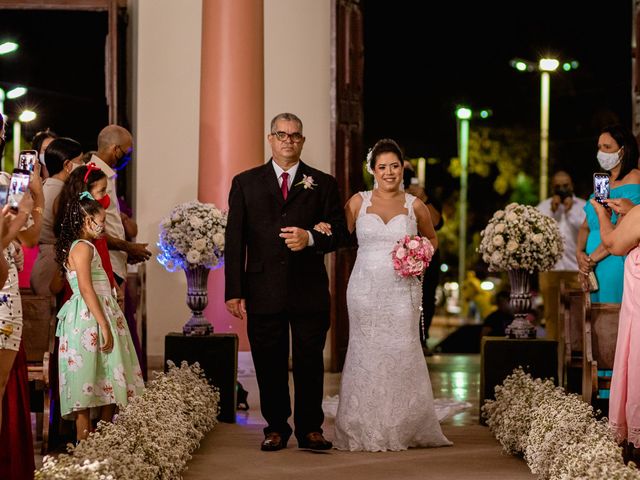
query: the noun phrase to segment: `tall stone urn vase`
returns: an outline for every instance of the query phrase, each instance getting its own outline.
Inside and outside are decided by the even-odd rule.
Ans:
[[[510,304],[514,314],[514,319],[510,325],[506,328],[506,333],[510,338],[525,339],[532,339],[536,338],[536,328],[526,319],[527,313],[530,309],[531,305],[531,293],[530,289],[531,281],[531,275],[527,270],[517,269],[507,271],[511,286],[510,300]]]
[[[204,266],[190,266],[184,270],[187,278],[187,291],[186,302],[192,313],[191,317],[187,323],[183,326],[183,331],[184,335],[193,336],[208,335],[213,334],[213,327],[202,313],[208,304],[208,291],[207,286],[210,269]]]

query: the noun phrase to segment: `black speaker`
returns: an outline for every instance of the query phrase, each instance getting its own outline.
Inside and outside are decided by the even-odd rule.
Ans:
[[[555,385],[558,385],[558,344],[557,340],[537,339],[513,339],[502,337],[482,337],[481,349],[480,409],[486,400],[495,398],[495,387],[502,384],[505,378],[512,373],[515,368],[521,366],[525,372],[529,373],[535,378],[553,378]],[[480,411],[480,424],[485,424]]]
[[[230,423],[236,423],[236,394],[238,354],[238,336],[234,334],[215,334],[203,336],[186,336],[181,333],[171,333],[165,336],[165,372],[168,368],[166,363],[169,359],[179,366],[183,360],[190,364],[199,363],[210,383],[220,389],[220,412],[218,419],[223,422]]]

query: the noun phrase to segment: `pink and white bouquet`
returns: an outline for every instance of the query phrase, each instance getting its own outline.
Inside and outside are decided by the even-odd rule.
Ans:
[[[434,254],[434,248],[431,243],[426,237],[406,235],[400,240],[396,244],[391,253],[393,264],[397,274],[402,277],[418,277],[423,274],[425,270],[428,266]]]

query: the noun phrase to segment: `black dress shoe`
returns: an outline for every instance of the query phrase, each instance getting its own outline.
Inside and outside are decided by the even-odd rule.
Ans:
[[[287,440],[289,439],[284,439],[279,433],[275,432],[271,432],[266,434],[265,438],[261,444],[261,451],[275,451],[283,449],[287,447]]]
[[[299,448],[309,449],[314,450],[328,450],[332,448],[332,442],[326,440],[321,433],[317,432],[311,432],[302,439],[298,441]]]

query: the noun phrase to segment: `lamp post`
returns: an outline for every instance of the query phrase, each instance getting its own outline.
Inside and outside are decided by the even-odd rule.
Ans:
[[[560,65],[560,61],[554,58],[541,58],[537,65],[527,60],[517,58],[510,61],[510,65],[517,70],[522,72],[526,71],[530,72],[535,71],[541,72],[540,96],[540,164],[539,195],[540,201],[546,199],[548,194],[548,166],[549,144],[550,88],[550,73],[556,71]],[[576,61],[562,63],[562,69],[567,72],[573,69],[577,69],[580,64]]]
[[[459,140],[458,149],[461,168],[460,179],[459,222],[458,277],[459,292],[460,292],[465,278],[466,268],[467,226],[468,194],[468,162],[469,140],[469,122],[474,116],[483,119],[487,119],[492,114],[491,110],[484,109],[479,111],[475,114],[471,109],[465,106],[459,106],[455,111],[458,122]]]
[[[459,143],[458,148],[461,167],[460,181],[459,220],[458,279],[459,295],[461,295],[463,282],[465,277],[466,267],[466,244],[467,222],[468,172],[469,121],[472,116],[472,110],[466,107],[458,107],[456,110],[456,116],[458,120],[459,134]]]

